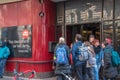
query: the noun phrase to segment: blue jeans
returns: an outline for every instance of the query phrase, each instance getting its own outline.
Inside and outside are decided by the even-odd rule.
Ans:
[[[78,79],[76,80],[89,80],[87,79],[86,68],[86,63],[81,63],[83,64],[80,64],[76,66],[75,67],[76,74]]]
[[[100,62],[98,62],[97,65],[98,73],[99,73],[102,63]]]
[[[87,67],[87,72],[88,80],[90,79],[91,80],[95,80],[93,69],[93,67],[89,67],[88,69]]]
[[[0,59],[0,77],[2,77],[4,73],[4,69],[6,64],[7,59]]]
[[[93,67],[93,69],[95,80],[99,80],[99,76],[98,69],[97,67]]]
[[[103,79],[106,80],[115,80],[115,78],[109,78],[111,79],[105,78]]]

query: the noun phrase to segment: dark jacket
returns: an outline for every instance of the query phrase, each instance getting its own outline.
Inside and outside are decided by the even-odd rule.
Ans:
[[[102,50],[101,46],[97,46],[96,48],[94,45],[95,56],[96,54],[96,59],[97,63],[102,63],[103,55],[104,57],[103,48]]]
[[[80,64],[85,63],[85,62],[80,61],[78,57],[78,46],[82,46],[82,42],[80,41],[76,42],[75,42],[72,47],[72,52],[73,60],[73,64],[76,66]]]
[[[111,45],[107,45],[105,49],[104,50],[104,73],[105,77],[109,78],[113,78],[117,76],[118,72],[117,74],[117,70],[116,67],[113,66],[111,61],[112,55],[113,54],[111,54],[113,49]]]
[[[54,51],[54,59],[56,56],[56,51],[59,46],[64,46],[67,52],[68,62],[68,64],[64,65],[60,65],[56,63],[55,64],[56,68],[55,66],[55,74],[61,74],[61,72],[68,73],[66,74],[70,73],[70,68],[71,68],[69,64],[70,64],[70,57],[69,56],[70,52],[69,47],[65,44],[57,44]]]

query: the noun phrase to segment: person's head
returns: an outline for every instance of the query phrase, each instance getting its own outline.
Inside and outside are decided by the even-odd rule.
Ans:
[[[59,43],[63,43],[61,44],[65,43],[65,39],[62,37],[59,38]]]
[[[92,43],[94,41],[95,37],[94,35],[90,35],[89,37],[89,41]]]
[[[82,41],[82,35],[80,34],[76,34],[75,39],[75,41]]]
[[[102,43],[102,48],[104,48],[109,44],[105,41],[103,42]]]
[[[94,46],[96,46],[96,47],[100,45],[100,43],[98,39],[95,39],[94,42]]]
[[[112,42],[111,38],[105,38],[105,40],[108,44],[112,44]]]

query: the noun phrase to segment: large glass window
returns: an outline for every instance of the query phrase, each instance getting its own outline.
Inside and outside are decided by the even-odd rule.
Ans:
[[[104,20],[111,20],[113,17],[113,0],[104,0],[104,7],[103,14]]]
[[[113,22],[111,21],[107,21],[103,23],[103,39],[104,41],[106,37],[108,37],[112,39],[113,39]]]
[[[116,19],[120,19],[120,0],[115,0],[115,17]]]
[[[117,44],[116,45],[117,47],[120,46],[119,43],[120,45],[120,20],[116,20],[118,21],[115,21],[116,31],[116,42]]]

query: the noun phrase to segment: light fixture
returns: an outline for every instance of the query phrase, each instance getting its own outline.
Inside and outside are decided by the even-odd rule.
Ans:
[[[43,17],[44,16],[44,12],[40,12],[39,15],[39,16]]]

